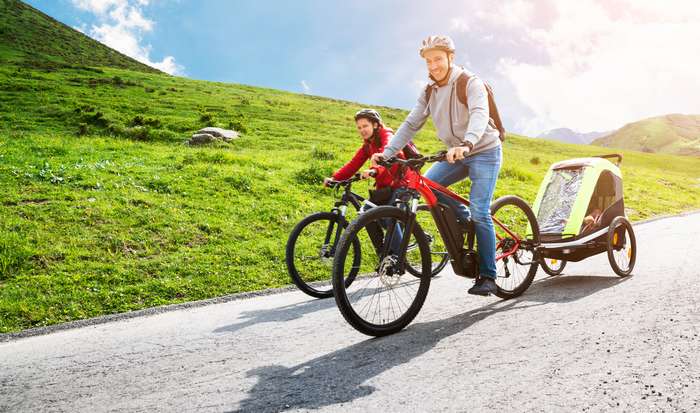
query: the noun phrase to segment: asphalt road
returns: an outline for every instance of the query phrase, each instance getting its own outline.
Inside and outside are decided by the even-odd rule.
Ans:
[[[0,411],[270,411],[295,410],[352,411],[395,411],[700,411],[700,250],[696,244],[700,228],[700,213],[635,225],[639,250],[634,275],[623,279],[613,274],[604,255],[568,265],[562,276],[549,278],[542,271],[525,295],[510,301],[466,295],[470,282],[447,271],[432,283],[424,308],[407,330],[389,337],[374,340],[358,333],[343,320],[333,300],[316,300],[295,291],[123,320],[0,343]]]

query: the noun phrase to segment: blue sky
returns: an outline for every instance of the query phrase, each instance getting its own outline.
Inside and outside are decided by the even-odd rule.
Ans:
[[[248,84],[355,101],[410,109],[428,75],[416,49],[426,35],[439,33],[451,35],[457,44],[457,63],[467,66],[492,84],[508,130],[534,135],[556,127],[569,127],[579,131],[610,130],[642,118],[669,113],[700,113],[700,81],[693,68],[700,67],[700,36],[700,12],[693,1],[674,1],[673,8],[652,0],[503,0],[492,2],[457,0],[430,3],[414,0],[339,1],[149,0],[26,0],[29,4],[65,23],[129,55],[168,72],[197,79]]]

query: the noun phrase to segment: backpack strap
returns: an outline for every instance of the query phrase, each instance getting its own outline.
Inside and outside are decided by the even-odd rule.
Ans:
[[[467,87],[470,76],[466,72],[462,72],[462,73],[458,78],[456,82],[457,94],[458,100],[464,105],[468,108],[467,99]]]
[[[488,83],[483,82],[487,91],[488,98],[489,112],[490,117],[489,122],[493,127],[499,131],[499,137],[501,141],[504,141],[506,132],[503,126],[496,104],[492,88]],[[456,83],[458,100],[468,108],[467,91],[467,87],[470,77],[467,73],[463,72],[458,78]],[[425,94],[429,96],[427,89]]]
[[[433,89],[433,85],[434,84],[430,83],[426,86],[424,93],[425,93],[425,97],[426,105],[428,105],[432,94]]]

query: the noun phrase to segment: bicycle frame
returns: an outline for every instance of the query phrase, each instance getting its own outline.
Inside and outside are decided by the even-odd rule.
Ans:
[[[350,204],[358,211],[361,209],[362,205],[361,205],[365,200],[363,197],[351,191],[351,182],[344,185],[344,190],[340,200],[335,202],[334,207],[331,211],[336,212],[337,211],[340,215],[344,217],[347,212],[347,205]]]
[[[464,260],[473,259],[469,252],[473,250],[475,233],[472,227],[467,234],[467,249],[464,248],[464,235],[460,229],[455,214],[449,206],[439,203],[435,192],[439,192],[468,207],[471,203],[466,199],[435,182],[423,176],[419,173],[404,176],[405,188],[414,193],[411,199],[411,212],[406,227],[405,234],[412,234],[418,204],[418,200],[415,194],[420,195],[428,206],[451,259],[452,266],[456,274],[473,278],[475,274],[466,274],[465,268],[470,268]],[[513,246],[507,245],[508,249],[496,257],[497,261],[513,255],[524,241],[510,230],[501,222],[492,216],[494,224],[501,228],[514,242]],[[402,272],[405,268],[405,255],[408,244],[409,236],[404,236],[400,248],[401,253],[398,259]],[[496,234],[497,238],[496,251],[504,249],[505,238]],[[388,253],[386,241],[383,254]],[[387,237],[391,234],[392,228],[387,229]],[[402,168],[410,167],[403,164]]]
[[[336,188],[339,186],[344,186],[343,193],[340,199],[335,202],[334,206],[331,210],[331,212],[339,215],[344,218],[346,216],[348,204],[351,204],[359,212],[362,207],[362,202],[366,201],[363,197],[351,191],[352,183],[360,179],[361,178],[357,175],[349,180],[335,182]],[[326,250],[322,253],[332,255],[335,253],[334,248],[338,243],[342,233],[342,229],[339,227],[335,234],[332,245],[330,241],[334,231],[334,223],[330,221],[324,239],[324,250],[329,244],[334,246],[330,251]]]
[[[339,215],[345,219],[348,204],[352,205],[356,211],[360,212],[364,203],[368,204],[372,207],[378,206],[361,196],[351,191],[352,183],[363,179],[359,174],[355,174],[355,176],[347,180],[334,182],[333,184],[336,188],[340,186],[344,186],[343,194],[339,200],[335,202],[331,212]],[[369,236],[377,250],[381,247],[383,238],[380,226],[373,225],[367,228]],[[332,245],[329,241],[333,235],[333,230],[334,224],[330,221],[324,240],[324,246],[330,245],[337,246],[342,233],[342,229],[336,230]],[[334,248],[326,252],[331,255],[335,253]]]

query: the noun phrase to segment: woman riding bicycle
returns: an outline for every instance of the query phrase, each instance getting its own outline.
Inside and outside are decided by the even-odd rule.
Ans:
[[[393,130],[385,126],[379,113],[373,109],[362,109],[355,114],[355,121],[358,132],[362,139],[362,144],[350,161],[333,173],[332,177],[324,178],[324,186],[334,180],[339,181],[348,179],[356,173],[372,155],[383,152],[385,147],[393,135]],[[398,165],[394,165],[390,169],[380,166],[374,166],[362,172],[363,179],[374,175],[376,189],[370,199],[374,203],[387,203],[391,198],[395,189],[401,186],[400,181],[393,179]],[[397,156],[404,158],[403,151]]]
[[[366,170],[362,173],[364,179],[374,175],[376,189],[371,192],[370,202],[366,202],[363,198],[351,191],[351,184],[358,180],[355,175],[372,154],[381,153],[387,143],[393,135],[393,131],[384,125],[378,112],[371,109],[362,109],[355,114],[355,121],[358,132],[362,140],[362,144],[350,161],[335,172],[332,177],[324,178],[324,185],[343,186],[343,194],[330,212],[317,212],[302,219],[291,232],[286,247],[285,259],[290,276],[295,284],[304,292],[314,297],[325,298],[333,296],[332,290],[326,285],[317,285],[313,283],[327,279],[330,272],[329,262],[334,257],[337,243],[347,224],[346,213],[348,204],[363,213],[377,204],[389,204],[394,194],[394,190],[403,184],[394,178],[399,165],[388,169],[380,166]],[[402,238],[402,229],[396,226],[389,248],[398,251]],[[359,238],[355,243],[358,248],[350,253],[354,262],[359,262],[361,256]],[[380,227],[373,235],[382,236]],[[356,271],[348,278],[352,280],[357,275]]]
[[[373,109],[362,109],[355,114],[355,120],[358,132],[363,140],[363,144],[357,151],[351,160],[333,174],[332,178],[324,178],[324,185],[327,185],[334,180],[339,181],[348,179],[354,175],[373,154],[382,153],[393,135],[393,130],[385,126],[379,113]],[[375,181],[375,190],[370,190],[369,201],[375,205],[391,204],[399,194],[397,189],[403,186],[406,178],[416,172],[410,171],[405,171],[403,180],[395,179],[399,165],[393,165],[390,169],[376,164],[361,173],[363,178],[374,177]],[[398,249],[401,239],[401,229],[396,227],[396,236],[392,238],[391,249]],[[399,158],[406,159],[403,150],[396,153]]]

